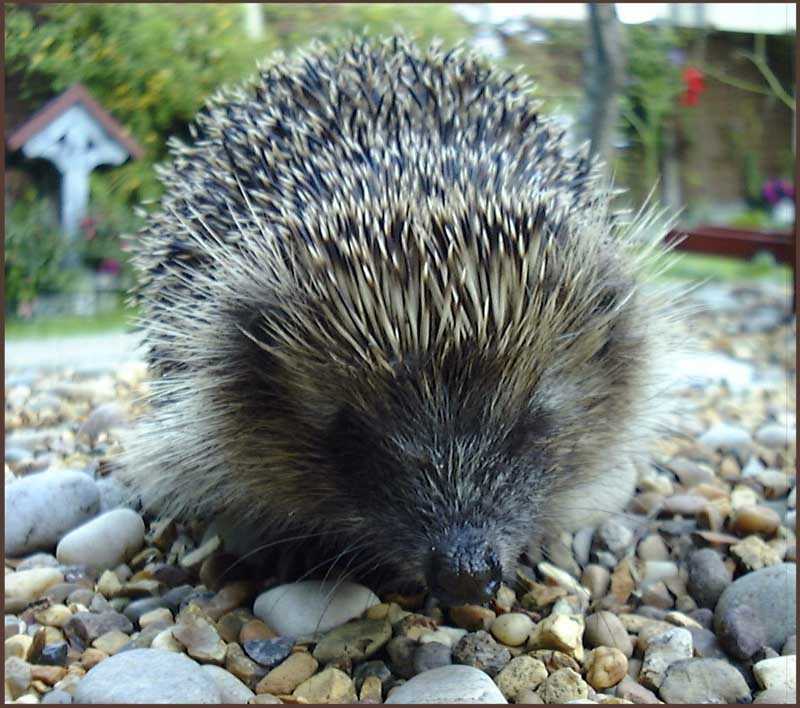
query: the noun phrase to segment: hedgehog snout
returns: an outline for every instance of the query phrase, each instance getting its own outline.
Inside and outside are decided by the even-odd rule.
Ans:
[[[466,604],[482,604],[493,598],[502,580],[502,566],[497,553],[480,530],[472,527],[454,529],[443,535],[431,546],[426,571],[426,580],[430,591],[443,605],[454,606]]]

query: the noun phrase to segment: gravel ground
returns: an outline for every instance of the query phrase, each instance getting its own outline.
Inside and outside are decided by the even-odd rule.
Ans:
[[[14,358],[6,372],[5,523],[5,697],[11,703],[193,702],[198,703],[412,703],[416,702],[551,703],[795,703],[795,360],[795,322],[787,319],[787,293],[776,286],[705,287],[694,296],[704,308],[688,324],[700,350],[675,364],[689,379],[679,394],[692,408],[653,449],[653,464],[640,470],[636,495],[625,512],[566,538],[552,562],[521,568],[513,587],[503,586],[488,607],[438,608],[417,597],[378,597],[356,582],[333,585],[313,581],[277,586],[271,580],[228,576],[231,559],[212,530],[144,517],[123,505],[124,496],[107,463],[119,447],[119,433],[142,409],[141,397],[147,386],[145,366],[127,357],[97,360],[91,344],[83,343],[84,366],[56,350],[49,359]]]

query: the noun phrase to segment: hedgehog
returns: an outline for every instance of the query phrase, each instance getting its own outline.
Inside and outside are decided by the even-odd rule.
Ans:
[[[290,57],[280,54],[260,66],[254,79],[210,97],[185,140],[170,139],[171,164],[157,168],[165,193],[132,244],[143,335],[152,376],[150,409],[129,440],[121,469],[148,511],[187,519],[220,519],[243,555],[267,554],[274,572],[292,579],[337,571],[383,588],[424,588],[445,605],[486,602],[519,564],[562,533],[624,508],[653,433],[661,396],[672,300],[648,285],[648,263],[660,253],[663,230],[652,208],[630,218],[611,206],[616,192],[584,145],[576,150],[541,108],[524,75],[501,70],[466,48],[420,47],[409,38],[391,37],[318,45]]]

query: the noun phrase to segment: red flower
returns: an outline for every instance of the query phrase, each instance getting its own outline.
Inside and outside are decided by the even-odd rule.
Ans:
[[[706,89],[702,72],[692,66],[687,66],[682,73],[685,89],[679,100],[682,105],[690,106],[698,103],[700,93]]]

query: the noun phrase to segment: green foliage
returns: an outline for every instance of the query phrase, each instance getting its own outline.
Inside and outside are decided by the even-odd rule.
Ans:
[[[13,307],[32,300],[36,295],[60,291],[69,287],[73,276],[62,268],[62,263],[68,246],[56,225],[50,204],[36,195],[28,194],[24,200],[20,199],[6,208],[5,232],[5,295],[7,307]]]
[[[240,4],[183,4],[103,3],[99,4],[53,4],[41,6],[9,5],[6,21],[6,59],[8,70],[24,77],[22,98],[35,106],[79,81],[123,124],[146,150],[146,158],[110,171],[105,179],[118,202],[132,203],[157,197],[160,192],[152,167],[166,156],[165,143],[170,134],[182,134],[208,96],[222,85],[240,82],[255,72],[257,61],[270,55],[275,48],[289,49],[306,43],[313,37],[329,40],[350,32],[387,33],[397,30],[409,31],[425,42],[435,35],[452,42],[465,36],[466,27],[447,5],[394,4],[262,4],[265,27],[264,36],[256,41],[245,34],[243,9]]]
[[[126,126],[147,152],[147,160],[130,163],[110,173],[110,183],[122,201],[152,198],[159,193],[151,165],[163,156],[165,138],[192,118],[206,97],[222,83],[238,79],[252,70],[253,56],[269,49],[266,45],[258,47],[241,34],[239,5],[140,4],[111,3],[107,4],[52,4],[36,8],[36,18],[30,6],[10,5],[6,25],[6,59],[8,70],[24,76],[23,97],[34,105],[80,81],[102,104]]]
[[[680,49],[682,44],[680,35],[669,28],[640,25],[627,25],[626,33],[629,82],[622,101],[622,113],[639,144],[642,155],[643,171],[640,182],[648,190],[659,177],[659,158],[662,152],[664,130],[667,124],[679,112],[678,99],[683,90],[683,85],[680,68],[669,61],[669,50]]]
[[[435,37],[451,43],[467,36],[468,27],[447,4],[261,4],[265,30],[259,39],[251,39],[245,31],[245,15],[241,4],[183,4],[105,3],[87,4],[7,5],[5,38],[7,70],[23,79],[20,99],[32,110],[79,81],[145,148],[145,158],[91,174],[90,216],[95,224],[88,230],[93,236],[79,240],[82,260],[93,269],[104,261],[115,260],[122,266],[122,287],[130,278],[130,269],[118,237],[139,228],[131,208],[142,201],[157,199],[161,192],[153,167],[167,157],[166,142],[171,135],[188,136],[188,126],[207,98],[223,85],[238,83],[255,74],[258,61],[268,57],[276,49],[290,50],[313,39],[334,40],[351,33],[387,34],[401,30],[426,43]],[[44,207],[27,203],[12,206],[8,213],[6,279],[6,301],[24,301],[43,291],[59,288],[58,265],[63,255],[63,243],[54,224],[44,218]]]

